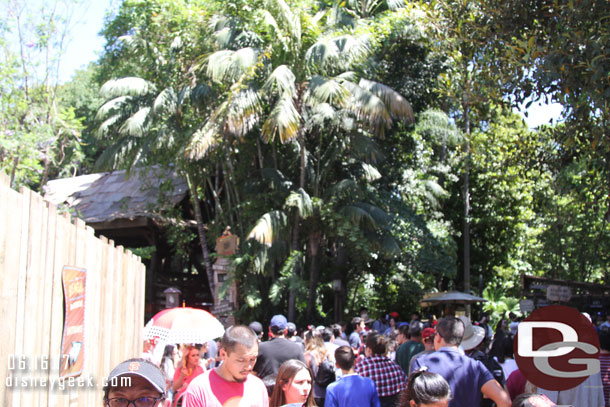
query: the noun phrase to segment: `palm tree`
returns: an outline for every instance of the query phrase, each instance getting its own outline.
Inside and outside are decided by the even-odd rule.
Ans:
[[[336,31],[324,24],[328,14],[321,13],[314,15],[304,2],[294,1],[289,4],[283,0],[265,0],[260,37],[268,39],[259,47],[225,48],[204,57],[201,66],[211,80],[228,88],[217,107],[191,139],[188,150],[189,156],[198,160],[228,137],[242,137],[260,124],[261,136],[265,142],[295,143],[299,156],[299,175],[295,191],[300,201],[299,209],[305,207],[305,201],[319,197],[321,191],[315,187],[315,180],[308,176],[308,169],[313,171],[309,146],[322,144],[322,138],[331,133],[324,126],[331,124],[341,131],[330,137],[340,139],[355,128],[381,137],[395,120],[412,120],[411,106],[402,96],[385,85],[362,78],[351,69],[364,61],[369,51],[369,40],[367,36],[343,31]],[[304,250],[300,235],[304,213],[300,210],[293,210],[291,250],[296,251]],[[316,227],[309,229],[308,243],[311,264],[316,264],[319,242]],[[310,275],[310,304],[308,314],[312,312],[311,302],[314,297],[316,276]],[[294,318],[295,296],[292,289],[289,299],[289,320]],[[313,223],[317,215],[314,207],[309,221]],[[311,274],[316,274],[314,265]]]
[[[203,221],[199,204],[197,178],[193,173],[194,169],[187,160],[182,159],[184,146],[191,132],[183,120],[183,111],[187,104],[202,104],[209,92],[205,85],[191,86],[185,85],[177,91],[174,87],[167,87],[159,92],[152,82],[136,77],[128,77],[107,81],[100,90],[100,95],[107,100],[98,110],[97,119],[102,121],[99,127],[97,137],[102,140],[110,140],[110,144],[99,157],[96,164],[97,169],[112,169],[125,168],[129,171],[134,167],[160,163],[176,165],[177,169],[186,176],[192,205],[196,220],[198,234],[210,290],[214,293],[213,272]]]

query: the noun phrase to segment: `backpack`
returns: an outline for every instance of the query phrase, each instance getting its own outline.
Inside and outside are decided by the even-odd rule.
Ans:
[[[335,371],[334,365],[328,359],[324,359],[319,365],[314,379],[316,384],[321,387],[325,388],[336,380]]]
[[[493,357],[481,351],[477,350],[472,353],[471,357],[476,360],[481,361],[497,381],[498,381],[503,388],[506,382],[504,375],[502,367],[498,361]],[[495,406],[492,400],[485,398],[481,398],[480,403],[480,407],[488,407]]]

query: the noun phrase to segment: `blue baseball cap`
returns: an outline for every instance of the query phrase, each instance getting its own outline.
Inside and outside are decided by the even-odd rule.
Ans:
[[[272,317],[270,324],[271,329],[275,331],[284,331],[287,327],[287,321],[286,317],[280,314],[279,314]]]

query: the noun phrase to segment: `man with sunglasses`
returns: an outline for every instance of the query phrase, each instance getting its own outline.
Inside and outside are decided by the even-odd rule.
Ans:
[[[135,358],[124,361],[112,370],[107,380],[104,390],[104,405],[107,407],[155,407],[160,406],[166,395],[165,389],[166,385],[166,379],[163,373],[156,365],[142,358]]]

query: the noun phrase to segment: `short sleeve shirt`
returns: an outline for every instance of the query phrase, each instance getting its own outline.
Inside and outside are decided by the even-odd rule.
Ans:
[[[420,356],[412,363],[412,372],[426,365],[429,372],[437,373],[446,379],[450,386],[453,397],[449,404],[449,407],[479,407],[481,390],[484,384],[491,380],[495,380],[493,376],[485,366],[481,362],[468,357],[461,350],[449,347],[445,347],[436,352]]]
[[[194,379],[186,390],[183,403],[183,407],[268,407],[269,401],[266,387],[260,379],[252,375],[248,375],[244,382],[229,382],[216,373],[215,369],[211,369]]]
[[[360,336],[358,332],[355,331],[351,333],[349,337],[349,342],[352,348],[355,349],[359,349],[361,345],[361,341]]]

